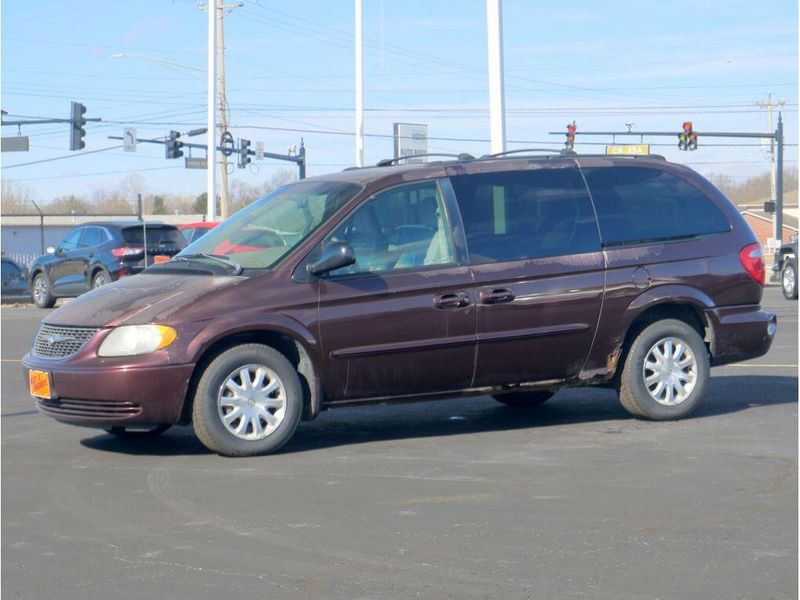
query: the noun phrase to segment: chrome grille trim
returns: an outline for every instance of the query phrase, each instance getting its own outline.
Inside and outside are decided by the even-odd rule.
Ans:
[[[63,359],[75,355],[101,328],[76,327],[42,324],[37,332],[32,349],[33,356],[48,359]]]

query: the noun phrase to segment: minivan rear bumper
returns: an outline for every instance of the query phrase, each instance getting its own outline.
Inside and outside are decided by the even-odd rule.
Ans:
[[[179,421],[194,365],[136,366],[125,364],[75,368],[59,361],[37,359],[28,353],[23,359],[25,382],[26,388],[29,369],[41,370],[49,373],[52,399],[35,398],[39,411],[62,422],[78,425],[93,426],[173,424]]]
[[[772,343],[777,327],[777,319],[775,315],[761,309],[759,305],[747,305],[710,309],[704,311],[711,328],[710,350],[712,366],[750,359],[766,354]]]

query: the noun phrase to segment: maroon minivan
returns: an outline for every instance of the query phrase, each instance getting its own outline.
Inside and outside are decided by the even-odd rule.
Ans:
[[[507,406],[528,407],[541,404],[563,386],[615,385],[623,406],[636,417],[663,420],[687,416],[706,394],[710,366],[756,357],[768,351],[776,330],[776,317],[760,309],[765,265],[755,237],[734,206],[716,188],[692,170],[657,157],[555,156],[491,157],[357,169],[289,184],[246,207],[166,263],[153,265],[142,274],[93,290],[46,316],[24,361],[25,374],[40,411],[66,423],[103,427],[118,435],[153,435],[175,424],[192,424],[201,442],[224,456],[274,452],[291,437],[301,419],[313,419],[322,409],[364,403],[488,393]]]

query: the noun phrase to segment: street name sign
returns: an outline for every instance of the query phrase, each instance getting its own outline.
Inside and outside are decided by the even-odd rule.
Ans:
[[[633,144],[631,145],[610,145],[606,146],[606,155],[650,155],[650,148],[649,144]]]

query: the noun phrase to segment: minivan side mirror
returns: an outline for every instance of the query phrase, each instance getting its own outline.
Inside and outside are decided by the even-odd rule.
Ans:
[[[336,241],[329,243],[323,248],[320,259],[315,262],[308,265],[307,269],[309,273],[315,276],[319,276],[334,270],[340,268],[354,264],[356,259],[354,250],[350,242]]]
[[[57,249],[52,246],[50,246],[46,248],[46,253],[49,254],[55,254]]]

